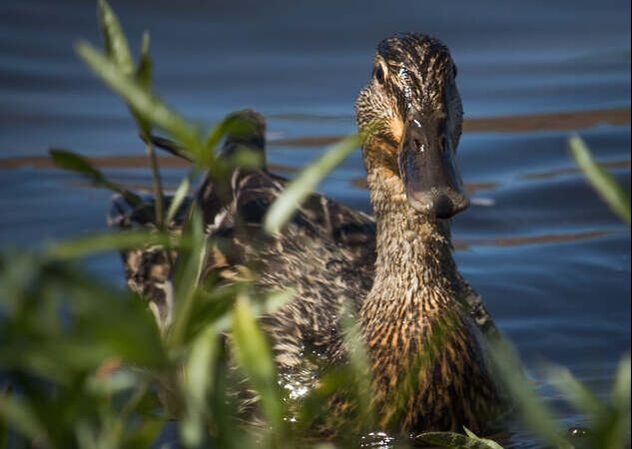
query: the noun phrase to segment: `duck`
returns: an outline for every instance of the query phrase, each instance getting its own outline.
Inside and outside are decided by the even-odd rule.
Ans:
[[[265,161],[265,119],[250,109],[235,114],[248,127],[227,135],[220,156],[228,161],[237,150],[245,148],[261,156],[257,167],[234,167],[225,177],[207,176],[197,191],[185,204],[198,203],[211,247],[204,265],[204,276],[214,276],[229,284],[242,277],[244,272],[255,273],[251,280],[260,291],[294,288],[294,299],[261,319],[261,324],[269,339],[283,386],[298,398],[317,385],[320,372],[348,361],[341,316],[351,313],[365,347],[373,392],[371,402],[380,430],[403,433],[433,430],[483,432],[503,408],[501,391],[490,366],[488,341],[499,333],[479,294],[461,277],[454,259],[449,219],[469,208],[455,154],[462,133],[463,108],[456,82],[457,70],[448,48],[439,39],[423,34],[410,33],[391,36],[378,44],[369,81],[357,97],[355,107],[358,131],[367,135],[361,147],[374,217],[316,193],[310,194],[281,232],[271,236],[264,233],[262,221],[269,207],[283,191],[289,181],[268,171]],[[128,286],[146,298],[161,328],[168,328],[172,314],[169,259],[178,256],[159,248],[143,248],[122,254]],[[153,226],[150,215],[119,197],[112,203],[109,225],[120,228]],[[161,137],[152,137],[156,145],[185,158],[186,150]],[[170,227],[177,231],[185,218],[178,214]]]

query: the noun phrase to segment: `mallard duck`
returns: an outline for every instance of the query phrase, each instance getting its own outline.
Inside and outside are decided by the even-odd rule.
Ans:
[[[205,180],[196,196],[213,247],[204,270],[230,282],[247,268],[256,273],[255,285],[261,289],[295,288],[295,299],[261,320],[271,342],[280,374],[287,388],[298,393],[313,384],[315,365],[329,366],[344,362],[346,357],[339,317],[344,310],[354,310],[361,335],[366,345],[374,393],[373,403],[381,429],[399,431],[483,429],[499,408],[499,392],[487,366],[484,334],[493,334],[497,331],[482,302],[458,272],[452,253],[448,219],[469,207],[455,159],[462,126],[462,104],[455,80],[456,67],[446,46],[434,38],[414,33],[390,37],[379,44],[370,80],[356,100],[356,114],[359,131],[372,130],[362,149],[375,219],[315,193],[304,202],[281,233],[271,236],[264,235],[261,222],[268,208],[288,182],[265,168],[235,169],[228,178]],[[167,255],[157,249],[132,251],[123,255],[129,286],[147,297],[162,327],[169,325],[169,270],[164,268]],[[252,124],[249,135],[227,135],[222,158],[243,146],[264,154],[264,119],[253,111],[243,111],[241,117]],[[136,216],[136,210],[119,198],[114,203],[110,223],[120,227],[151,226],[151,222]],[[187,154],[165,139],[155,138],[155,143],[181,155]]]

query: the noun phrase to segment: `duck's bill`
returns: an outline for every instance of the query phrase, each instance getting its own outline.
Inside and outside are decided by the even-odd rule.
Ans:
[[[430,216],[442,219],[447,219],[464,210],[469,206],[469,201],[464,192],[462,181],[456,164],[454,151],[449,146],[449,139],[440,130],[444,127],[440,124],[441,119],[426,119],[422,122],[421,117],[409,119],[399,152],[399,167],[405,186],[408,203],[418,212]]]

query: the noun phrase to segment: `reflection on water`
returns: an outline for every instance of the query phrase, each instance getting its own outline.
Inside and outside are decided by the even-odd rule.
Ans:
[[[514,341],[538,381],[541,360],[564,364],[599,394],[606,394],[620,355],[630,348],[630,235],[587,185],[570,160],[565,146],[568,131],[578,129],[603,163],[630,189],[630,43],[629,1],[560,1],[510,3],[493,0],[432,4],[410,0],[391,2],[366,1],[268,4],[243,1],[210,4],[193,0],[180,1],[177,8],[167,1],[112,1],[133,38],[149,27],[156,61],[155,77],[158,91],[183,113],[210,125],[231,110],[254,106],[268,117],[268,158],[275,171],[291,176],[330,143],[354,130],[353,99],[370,74],[371,58],[378,40],[396,31],[425,30],[448,42],[459,67],[458,81],[468,119],[459,151],[461,169],[473,200],[471,209],[455,219],[456,256],[464,275],[483,295],[500,328]],[[80,36],[97,42],[94,5],[84,1],[8,0],[0,7],[0,246],[34,244],[102,229],[110,193],[87,187],[72,176],[54,169],[45,158],[48,146],[75,149],[90,156],[114,179],[132,187],[150,186],[141,144],[125,108],[74,57],[71,44]],[[370,210],[360,152],[355,152],[319,187],[322,192],[362,210]],[[123,284],[118,256],[108,255],[93,260],[91,267],[114,282]],[[187,164],[167,156],[162,159],[166,185],[176,186]],[[518,426],[511,431],[508,447],[535,447],[531,437]],[[566,426],[581,424],[581,418],[566,409],[560,418]],[[540,390],[557,406],[560,399],[544,384]]]

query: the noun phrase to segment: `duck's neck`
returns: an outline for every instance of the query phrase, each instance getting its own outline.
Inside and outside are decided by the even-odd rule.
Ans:
[[[444,310],[455,307],[455,299],[458,282],[460,278],[453,258],[448,222],[420,216],[407,202],[400,176],[383,172],[384,168],[369,170],[368,177],[371,198],[377,221],[377,255],[373,288],[362,305],[361,316],[367,328],[373,329],[378,322],[399,326],[404,321],[422,331],[430,321]]]

